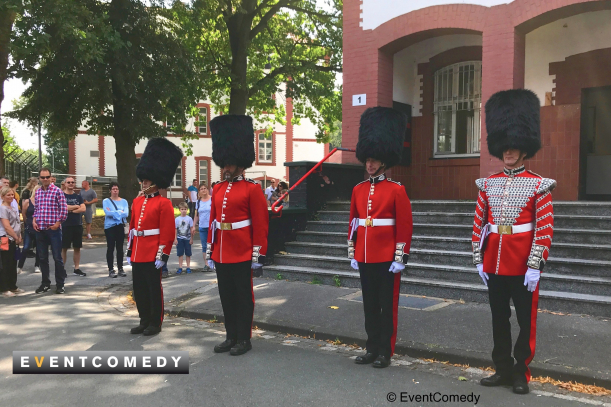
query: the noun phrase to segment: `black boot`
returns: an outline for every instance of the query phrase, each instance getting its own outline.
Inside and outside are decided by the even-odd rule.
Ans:
[[[511,376],[504,376],[496,372],[494,375],[481,379],[480,384],[486,387],[493,387],[507,385],[512,385],[513,383]]]
[[[253,348],[252,347],[250,340],[239,340],[236,345],[231,348],[230,353],[231,355],[236,356],[241,355],[246,353]]]
[[[222,353],[229,352],[233,346],[235,346],[237,342],[237,340],[226,339],[225,341],[220,344],[215,346],[214,348],[214,352],[217,353]]]
[[[523,375],[521,375],[513,381],[513,392],[517,394],[528,394],[529,392],[529,388],[528,383],[526,379]]]
[[[389,358],[380,355],[380,356],[377,357],[372,366],[375,368],[385,368],[389,366],[390,365],[390,361]]]
[[[150,336],[155,335],[161,332],[161,327],[153,326],[149,326],[143,331],[143,335],[146,336]]]
[[[140,325],[139,326],[132,328],[130,331],[131,334],[142,334],[145,330],[147,327],[148,326]]]
[[[356,357],[355,362],[357,364],[369,364],[374,362],[378,356],[377,354],[369,353],[369,352],[364,355]]]

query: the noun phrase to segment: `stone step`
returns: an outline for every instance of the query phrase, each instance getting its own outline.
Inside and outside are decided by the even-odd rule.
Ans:
[[[345,233],[315,232],[298,232],[296,242],[291,242],[287,243],[287,250],[293,253],[301,253],[308,254],[309,247],[307,243],[321,244],[323,246],[310,254],[321,254],[336,255],[330,253],[342,253],[338,255],[343,256],[346,251],[346,244],[347,236]],[[553,257],[578,259],[611,261],[611,245],[585,245],[561,243],[553,242],[552,249]],[[411,249],[445,250],[469,252],[471,249],[471,239],[465,238],[444,237],[412,236]],[[326,252],[324,250],[325,247],[330,249]],[[290,247],[295,249],[288,249]]]
[[[459,282],[408,276],[401,277],[400,293],[450,299],[484,303],[488,302],[487,288],[481,282],[473,283]],[[611,317],[611,297],[598,295],[545,290],[540,292],[539,308],[557,312],[584,314],[607,317]],[[332,268],[333,264],[329,264],[328,267],[309,267],[290,265],[280,265],[264,266],[264,276],[270,278],[291,279],[310,282],[315,278],[322,284],[334,285],[338,281],[342,286],[360,288],[360,281],[358,272]]]
[[[570,228],[594,230],[607,230],[611,229],[611,217],[607,216],[573,215],[563,215],[555,214],[554,219],[554,226],[560,228]],[[413,211],[413,223],[424,224],[441,224],[464,225],[472,225],[474,218],[473,213],[458,213],[432,212],[419,212]],[[318,212],[318,220],[323,221],[340,221],[349,222],[349,211],[330,211],[326,210]]]
[[[562,228],[554,228],[554,243],[569,243],[601,245],[608,245],[611,241],[611,230],[590,230],[584,229]],[[455,237],[470,238],[472,231],[471,225],[439,224],[424,224],[414,223],[413,231],[415,235],[445,237]],[[348,222],[338,221],[308,221],[306,228],[307,231],[320,232],[339,232],[348,234]]]
[[[570,275],[578,275],[611,278],[611,262],[607,261],[558,258],[550,258],[546,265],[545,272],[550,273]],[[332,263],[334,269],[350,271],[352,269],[345,250],[342,254],[342,249],[336,248],[337,252],[335,256],[320,254],[305,253],[297,254],[277,255],[275,259],[276,264],[318,268],[328,268]],[[448,264],[461,267],[473,267],[471,253],[467,252],[416,249],[411,249],[410,254],[410,263],[441,265]],[[329,248],[322,248],[323,251]]]
[[[575,201],[554,201],[554,210],[556,214],[561,215],[609,216],[611,216],[611,202]],[[437,212],[460,213],[473,213],[475,209],[475,201],[457,201],[415,200],[411,202],[413,212]],[[327,203],[326,210],[333,211],[350,211],[350,202],[346,201],[333,201]]]

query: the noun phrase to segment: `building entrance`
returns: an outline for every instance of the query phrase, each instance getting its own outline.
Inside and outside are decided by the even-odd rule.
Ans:
[[[583,89],[582,94],[581,146],[581,193],[583,199],[611,199],[611,86]]]

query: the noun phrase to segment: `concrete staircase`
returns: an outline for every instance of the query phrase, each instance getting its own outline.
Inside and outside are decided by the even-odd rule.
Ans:
[[[539,308],[558,312],[584,314],[611,317],[611,202],[554,202],[555,228],[551,254],[542,277]],[[402,276],[401,293],[475,302],[488,302],[488,293],[472,263],[471,246],[471,233],[475,203],[463,201],[412,201],[414,230],[409,263]],[[352,269],[347,258],[347,238],[349,211],[349,202],[328,202],[324,210],[318,212],[318,220],[308,221],[306,230],[297,233],[297,241],[286,243],[287,253],[275,255],[275,265],[264,267],[266,277],[294,279],[360,288],[358,272]]]

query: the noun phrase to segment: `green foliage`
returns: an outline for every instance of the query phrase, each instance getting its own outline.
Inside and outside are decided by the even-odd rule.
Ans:
[[[203,96],[213,102],[217,110],[224,113],[251,114],[267,133],[271,133],[273,122],[282,123],[285,117],[284,104],[286,98],[292,98],[294,109],[293,123],[298,125],[301,118],[309,118],[318,128],[317,139],[325,142],[341,120],[341,86],[336,86],[336,74],[342,70],[342,14],[343,0],[326,0],[324,10],[317,8],[317,0],[193,0],[187,9],[180,10],[180,18],[189,33],[198,58],[197,63],[207,75],[203,75]],[[283,94],[280,101],[274,97],[277,93]]]
[[[276,278],[276,280],[281,280],[283,279],[283,275],[279,273],[277,273]]]
[[[315,278],[314,276],[311,282],[311,284],[322,284],[322,282],[319,278],[315,276]]]
[[[338,275],[334,275],[333,277],[334,285],[337,287],[341,287],[341,280],[339,276]]]

